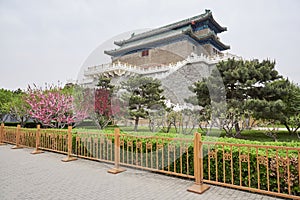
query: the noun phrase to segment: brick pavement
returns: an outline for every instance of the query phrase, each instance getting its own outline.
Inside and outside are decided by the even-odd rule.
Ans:
[[[166,200],[170,199],[174,200],[178,199],[183,200],[199,199],[203,200],[252,199],[272,200],[277,198],[221,187],[212,186],[208,191],[201,195],[185,191],[187,188],[193,184],[193,181],[162,175],[134,169],[127,169],[127,171],[117,175],[107,173],[107,171],[113,165],[81,159],[67,163],[61,162],[61,159],[66,157],[64,155],[47,152],[43,154],[35,155],[30,155],[31,149],[22,149],[14,150],[10,149],[11,145],[0,146],[0,200],[22,199],[29,200],[33,199],[46,200],[60,199],[64,200],[69,199],[90,199],[88,200],[99,199],[104,200],[108,199],[113,200],[118,199],[122,200],[131,199],[159,199]]]

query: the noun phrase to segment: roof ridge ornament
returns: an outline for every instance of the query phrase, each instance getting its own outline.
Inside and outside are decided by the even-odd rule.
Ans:
[[[205,9],[205,13],[210,13],[212,11],[209,9]]]

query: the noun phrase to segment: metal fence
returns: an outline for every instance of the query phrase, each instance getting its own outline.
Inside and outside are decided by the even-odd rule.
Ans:
[[[72,161],[78,158],[83,158],[111,163],[115,165],[113,169],[109,170],[110,173],[118,173],[125,170],[120,166],[132,167],[187,178],[195,179],[195,184],[188,189],[188,191],[199,193],[205,192],[210,187],[204,183],[224,186],[254,192],[286,198],[300,199],[300,148],[292,147],[242,144],[202,141],[200,134],[196,133],[193,139],[172,138],[153,136],[139,136],[122,133],[117,128],[113,134],[109,134],[94,132],[74,132],[70,126],[67,130],[43,129],[24,129],[19,127],[5,127],[2,123],[0,133],[0,143],[6,143],[15,144],[14,148],[31,147],[35,147],[34,154],[41,153],[43,149],[68,155],[63,161]]]

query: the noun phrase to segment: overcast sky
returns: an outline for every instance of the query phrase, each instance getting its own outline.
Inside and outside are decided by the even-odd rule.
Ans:
[[[121,33],[143,28],[155,28],[203,13],[206,8],[212,10],[214,18],[223,26],[227,27],[228,31],[219,35],[222,41],[231,46],[230,52],[248,59],[255,58],[276,60],[277,64],[276,68],[282,74],[295,82],[300,83],[300,68],[299,64],[300,54],[300,14],[300,0],[294,0],[214,0],[92,0],[0,0],[0,87],[9,89],[26,88],[28,84],[42,85],[46,83],[64,82],[76,79],[83,63],[93,50],[106,41]]]

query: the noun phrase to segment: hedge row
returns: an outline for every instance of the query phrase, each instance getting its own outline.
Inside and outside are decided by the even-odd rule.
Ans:
[[[159,144],[164,144],[162,149],[157,149],[157,140],[155,139],[142,139],[134,140],[130,137],[123,137],[124,145],[124,155],[123,152],[123,145],[121,148],[121,161],[125,163],[156,169],[158,164],[158,169],[162,170],[191,175],[194,175],[193,144],[191,143],[188,147],[188,152],[181,148],[179,143],[173,142],[169,143],[176,149],[169,149],[167,140],[162,140],[158,141]],[[280,159],[279,169],[280,191],[278,191],[277,174],[277,169],[276,150],[268,150],[269,159],[266,159],[266,165],[259,163],[259,172],[257,169],[257,157],[255,148],[248,149],[247,147],[241,147],[240,150],[236,147],[232,147],[233,173],[233,183],[236,185],[240,185],[240,176],[242,177],[241,181],[243,186],[254,188],[258,188],[258,175],[260,178],[260,188],[264,190],[268,190],[267,177],[269,177],[269,185],[270,191],[284,193],[288,193],[288,169],[286,165],[281,166],[284,161],[286,155],[286,151],[279,150],[277,154]],[[217,173],[216,172],[216,162],[215,158],[210,158],[210,180],[216,180],[216,173],[218,176],[218,181],[223,182],[225,177],[225,182],[230,184],[232,183],[231,164],[230,160],[223,161],[223,148],[220,144],[216,146],[211,146],[211,150],[217,150]],[[289,166],[290,180],[290,189],[292,195],[300,195],[298,164],[298,151],[289,151],[289,157],[290,161]],[[101,150],[101,156],[100,151],[96,152],[91,152],[88,156],[95,157],[109,158],[114,156],[114,150],[112,147],[112,151],[105,146]],[[204,178],[208,181],[208,162],[209,158],[207,145],[203,145],[203,150],[204,156],[203,160],[204,172]],[[250,184],[249,186],[248,167],[248,162],[241,162],[241,174],[240,174],[239,155],[248,155],[249,152],[250,174]],[[91,143],[87,143],[86,152],[89,152],[89,149],[94,149],[95,141],[100,146],[100,138],[93,138]],[[259,156],[266,156],[266,149],[259,149],[257,152]],[[230,147],[225,147],[224,150],[226,153],[230,153]],[[152,153],[147,147],[151,142],[152,146]],[[223,164],[225,161],[225,176],[223,172]],[[139,142],[142,146],[142,148],[136,148]],[[286,144],[282,142],[281,146],[285,146]],[[73,145],[73,150],[75,153],[75,145]],[[238,139],[235,143],[241,143]],[[267,176],[267,164],[269,176]],[[113,140],[113,136],[109,139]],[[270,145],[273,143],[269,143],[266,145]],[[73,140],[75,143],[75,136]],[[82,142],[81,145],[86,144]],[[128,145],[130,141],[132,144]],[[106,145],[107,141],[103,144]]]

